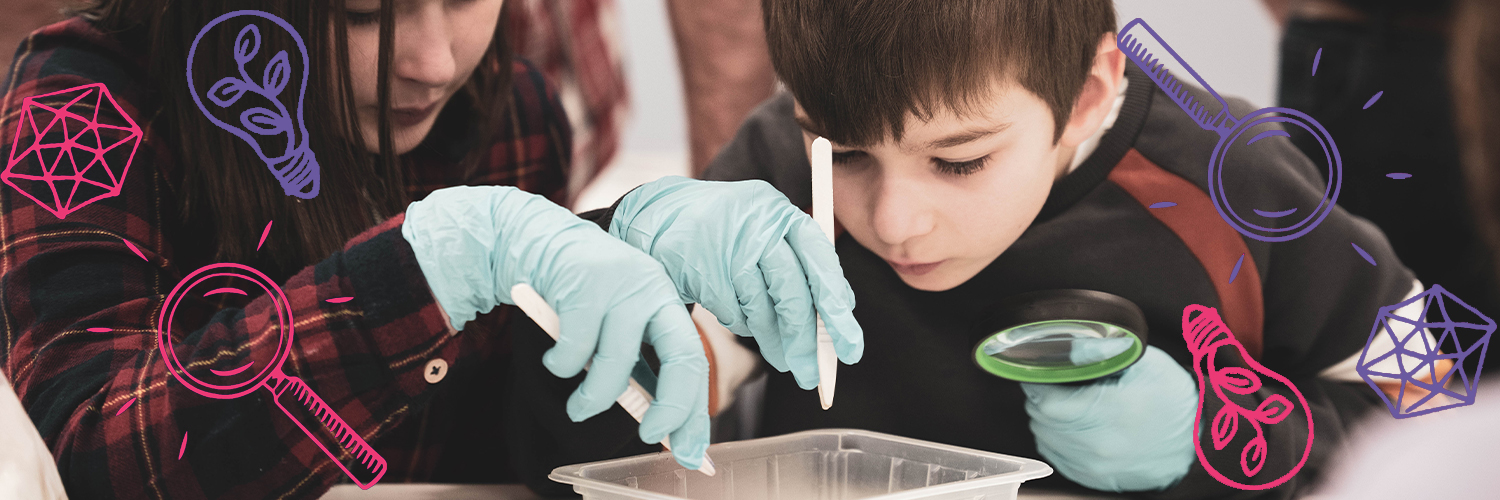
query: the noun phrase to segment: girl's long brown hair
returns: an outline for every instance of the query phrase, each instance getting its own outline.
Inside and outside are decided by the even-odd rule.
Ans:
[[[176,169],[182,173],[181,210],[183,227],[204,232],[216,260],[255,264],[274,276],[287,275],[340,249],[347,240],[383,219],[403,211],[408,202],[405,171],[397,155],[392,154],[390,72],[394,22],[392,0],[381,0],[378,68],[380,109],[378,154],[368,153],[357,119],[349,64],[344,0],[96,0],[79,11],[107,32],[126,34],[125,42],[144,43],[147,84],[153,86],[157,113],[146,117],[152,129],[175,153]],[[282,18],[299,31],[308,48],[309,70],[303,113],[311,148],[320,163],[321,189],[316,197],[307,201],[287,195],[252,149],[236,137],[212,124],[195,105],[183,73],[190,46],[201,28],[221,14],[242,9],[262,10]],[[510,52],[501,18],[485,58],[461,93],[477,112],[478,137],[491,138],[510,99]],[[236,29],[215,28],[199,45],[194,63],[195,81],[205,81],[198,74],[213,75],[208,82],[237,73],[231,51]],[[264,54],[284,49],[297,58],[297,50],[288,37],[263,28]],[[268,240],[278,243],[255,251],[266,222],[273,221]],[[472,170],[484,148],[474,147],[465,161]]]

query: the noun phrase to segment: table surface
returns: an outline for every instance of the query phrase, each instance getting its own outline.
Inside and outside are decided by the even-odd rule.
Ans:
[[[496,500],[544,500],[524,486],[512,484],[484,485],[416,484],[378,484],[369,490],[361,490],[355,485],[337,485],[321,500]],[[1035,490],[1022,487],[1019,500],[1106,500],[1124,498],[1119,496],[1066,494]]]

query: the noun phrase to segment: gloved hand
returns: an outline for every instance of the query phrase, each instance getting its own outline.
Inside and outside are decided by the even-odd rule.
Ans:
[[[1167,354],[1155,347],[1148,346],[1141,359],[1116,377],[1109,377],[1087,385],[1020,384],[1029,399],[1025,406],[1040,454],[1066,477],[1089,488],[1114,492],[1157,490],[1168,488],[1185,476],[1196,457],[1192,443],[1198,399],[1193,378]]]
[[[820,312],[840,360],[851,365],[863,357],[863,333],[853,316],[854,298],[831,242],[812,219],[789,202],[785,196],[763,181],[721,182],[702,181],[679,177],[667,177],[641,186],[622,198],[613,215],[609,233],[646,252],[664,265],[683,301],[698,303],[715,315],[726,328],[740,336],[754,336],[765,359],[779,372],[791,371],[802,389],[815,388],[819,381],[816,351],[816,314]]]
[[[567,412],[572,420],[581,421],[608,409],[625,390],[632,370],[639,358],[642,339],[651,344],[661,361],[660,381],[653,402],[638,430],[646,443],[657,443],[670,433],[675,459],[690,470],[698,468],[709,439],[707,360],[699,336],[669,277],[655,260],[542,197],[510,187],[455,187],[438,190],[408,207],[402,233],[411,246],[435,298],[450,317],[455,329],[501,303],[514,304],[508,293],[514,284],[529,283],[558,313],[561,331],[557,345],[544,354],[542,363],[557,377],[573,377],[592,361],[587,378],[567,401]]]

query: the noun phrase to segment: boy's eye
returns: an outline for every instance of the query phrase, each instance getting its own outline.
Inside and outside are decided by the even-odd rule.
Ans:
[[[835,164],[847,164],[865,158],[867,155],[864,151],[852,150],[851,151],[833,152],[832,159]]]
[[[379,21],[380,15],[379,10],[369,11],[362,11],[346,10],[346,19],[349,24],[358,26],[363,25],[375,24]]]
[[[984,168],[989,158],[990,157],[986,156],[971,160],[956,162],[951,162],[939,159],[934,159],[939,171],[948,174],[962,176],[973,174]]]

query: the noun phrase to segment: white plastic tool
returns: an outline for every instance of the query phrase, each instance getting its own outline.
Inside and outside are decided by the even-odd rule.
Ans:
[[[524,283],[513,286],[511,290],[511,297],[515,304],[551,337],[557,341],[560,331],[560,321],[558,316],[548,303],[529,285]],[[654,398],[631,377],[627,390],[617,398],[617,403],[623,408],[639,423],[644,417]],[[710,457],[705,453],[699,471],[713,477],[716,473],[716,468]],[[671,449],[670,438],[665,438],[660,442],[664,448]]]
[[[811,147],[812,197],[813,208],[812,215],[815,221],[832,242],[835,238],[832,179],[832,153],[830,141],[820,137],[814,140]],[[831,336],[827,332],[824,322],[819,313],[817,320],[816,334],[817,342],[817,357],[819,373],[818,391],[821,405],[824,410],[831,408],[834,399],[837,376],[838,360]]]

